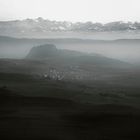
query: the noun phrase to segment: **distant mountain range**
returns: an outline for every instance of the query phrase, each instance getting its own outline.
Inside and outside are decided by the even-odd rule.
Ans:
[[[86,23],[78,22],[74,23],[65,21],[53,21],[44,19],[40,17],[36,19],[14,20],[15,21],[0,21],[0,35],[6,35],[14,33],[21,34],[35,33],[43,33],[51,31],[58,31],[56,32],[63,31],[81,31],[96,32],[115,31],[136,31],[140,30],[140,22],[124,22],[120,21],[107,23],[105,24],[100,23],[84,22]]]

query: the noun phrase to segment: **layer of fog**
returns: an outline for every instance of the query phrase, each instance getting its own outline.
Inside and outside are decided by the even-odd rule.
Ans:
[[[127,30],[129,31],[113,31],[107,32],[107,31],[102,32],[98,32],[94,31],[94,32],[79,31],[75,32],[71,31],[53,31],[41,32],[33,33],[29,31],[30,32],[26,33],[22,32],[18,34],[15,32],[14,34],[14,32],[6,34],[2,33],[0,33],[0,35],[9,36],[11,36],[17,38],[41,38],[39,39],[44,38],[74,38],[85,39],[102,40],[108,40],[125,39],[123,38],[128,39],[140,39],[140,31],[135,31],[131,30],[133,31]]]
[[[95,53],[103,55],[107,57],[113,58],[128,62],[140,64],[140,54],[139,56],[140,48],[140,40],[123,40],[123,42],[114,40],[114,41],[102,41],[96,40],[98,41],[84,40],[77,40],[61,39],[39,40],[41,39],[36,40],[24,39],[26,40],[19,41],[19,39],[14,40],[14,42],[11,38],[12,41],[7,42],[9,41],[0,42],[0,58],[18,58],[18,59],[26,57],[26,56],[29,52],[31,48],[38,45],[50,43],[56,45],[57,48],[60,49],[76,50],[77,51],[89,53]]]
[[[133,63],[140,63],[140,56],[139,54],[140,50],[140,46],[138,45],[133,46],[129,45],[125,46],[126,45],[114,44],[112,46],[107,44],[93,44],[95,45],[91,44],[72,44],[74,45],[68,44],[59,44],[58,43],[57,48],[66,49],[74,50],[84,52],[91,53],[95,53],[103,55],[107,57],[113,58],[128,62]]]

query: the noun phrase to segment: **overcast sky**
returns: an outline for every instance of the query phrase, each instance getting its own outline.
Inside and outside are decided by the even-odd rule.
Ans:
[[[84,21],[100,22],[104,23],[112,21],[140,21],[140,0],[0,0],[0,20],[11,20],[20,19],[33,18],[42,17],[45,19],[55,20],[59,20],[63,21],[65,20],[75,22],[79,21],[86,22]]]

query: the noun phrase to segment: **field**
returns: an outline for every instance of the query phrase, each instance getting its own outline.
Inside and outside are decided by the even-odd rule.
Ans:
[[[17,139],[26,140],[30,139],[55,140],[71,140],[69,139],[78,140],[92,140],[90,139],[99,140],[135,140],[140,138],[140,102],[139,76],[138,78],[139,73],[135,69],[127,71],[122,69],[115,70],[109,75],[116,75],[105,78],[101,77],[104,75],[108,75],[107,71],[98,71],[101,76],[97,79],[94,78],[90,80],[72,79],[68,77],[62,80],[54,79],[48,79],[44,77],[44,70],[51,66],[46,63],[38,61],[7,59],[1,59],[0,82],[0,135],[1,139]],[[55,65],[57,70],[62,70],[66,64],[61,66]]]

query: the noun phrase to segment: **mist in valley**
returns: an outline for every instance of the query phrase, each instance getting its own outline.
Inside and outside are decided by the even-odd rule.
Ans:
[[[140,47],[139,49],[140,40],[138,39],[129,39],[109,40],[96,40],[71,38],[49,39],[33,39],[21,38],[17,38],[1,37],[0,48],[0,58],[19,58],[17,59],[23,58],[27,55],[32,47],[44,44],[50,43],[56,45],[57,48],[60,49],[64,49],[77,51],[92,54],[97,54],[112,58],[120,60],[131,63],[138,64],[140,63],[139,61],[140,57],[139,55]]]

